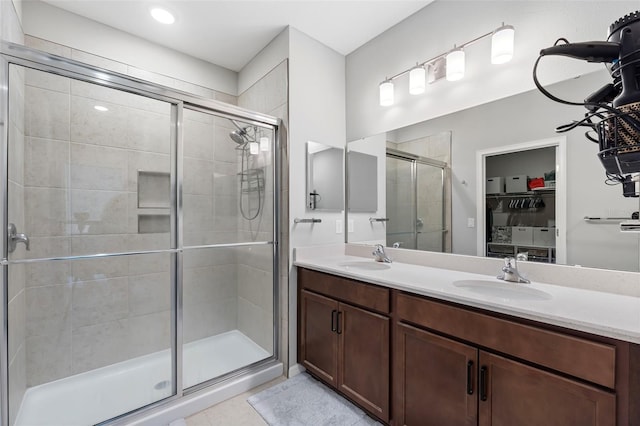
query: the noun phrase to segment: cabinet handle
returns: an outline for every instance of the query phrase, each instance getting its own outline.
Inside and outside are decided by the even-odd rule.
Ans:
[[[342,325],[341,323],[342,313],[343,312],[339,311],[337,313],[337,334],[342,334]]]
[[[467,394],[469,395],[473,395],[474,390],[473,389],[473,367],[474,363],[470,360],[467,365]]]
[[[486,366],[482,366],[480,370],[480,397],[481,401],[486,401],[487,399],[487,370],[488,370]]]
[[[336,318],[337,310],[332,310],[331,315],[331,330],[332,332],[336,332],[337,331],[336,322]]]

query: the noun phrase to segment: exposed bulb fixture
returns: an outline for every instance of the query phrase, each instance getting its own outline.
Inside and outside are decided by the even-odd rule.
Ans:
[[[431,84],[440,79],[445,78],[449,81],[456,81],[465,77],[465,48],[491,36],[492,43],[491,52],[491,63],[496,64],[502,64],[510,61],[514,54],[514,39],[515,31],[513,26],[503,24],[497,29],[479,36],[463,44],[455,45],[453,50],[440,54],[422,62],[417,62],[415,66],[385,79],[379,86],[379,101],[381,106],[390,106],[394,104],[394,80],[409,73],[409,93],[413,95],[424,93],[426,88],[426,83]]]
[[[446,55],[446,79],[449,81],[455,81],[459,80],[463,78],[465,73],[465,51],[461,48],[455,48]]]
[[[379,100],[381,106],[389,106],[393,105],[394,101],[394,86],[391,80],[386,80],[380,84],[379,89]]]
[[[260,151],[265,152],[269,151],[270,149],[269,138],[267,137],[260,137],[259,142]]]
[[[259,153],[259,144],[256,142],[250,142],[249,144],[249,148],[250,154],[255,155]]]
[[[94,109],[101,112],[105,112],[108,111],[108,108],[100,105],[96,105],[95,104]]]
[[[409,72],[409,93],[412,95],[416,95],[424,93],[426,84],[426,71],[424,66],[417,65]]]
[[[515,31],[513,26],[509,25],[504,25],[504,22],[502,26],[494,31],[491,38],[491,64],[502,64],[508,62],[513,58],[514,50],[514,37]]]
[[[165,9],[159,7],[155,7],[150,10],[151,16],[157,21],[163,24],[167,24],[167,25],[175,23],[175,16]]]

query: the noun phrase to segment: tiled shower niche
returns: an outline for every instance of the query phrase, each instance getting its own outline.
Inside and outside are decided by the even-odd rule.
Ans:
[[[137,175],[138,189],[137,193],[138,221],[138,233],[165,233],[170,232],[170,208],[171,202],[170,189],[171,187],[170,174],[165,172],[150,171],[138,170]]]

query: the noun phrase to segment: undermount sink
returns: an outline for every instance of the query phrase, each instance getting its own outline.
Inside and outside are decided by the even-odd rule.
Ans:
[[[390,265],[386,263],[377,262],[373,260],[368,260],[364,261],[353,261],[343,262],[338,265],[347,269],[373,270],[383,270],[390,269]]]
[[[522,284],[507,282],[503,282],[487,280],[461,280],[453,282],[453,285],[477,294],[509,300],[549,300],[553,297],[550,294],[540,290],[527,287],[527,284]]]

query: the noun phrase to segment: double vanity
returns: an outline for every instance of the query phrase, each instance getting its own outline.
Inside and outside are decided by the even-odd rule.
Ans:
[[[385,424],[402,425],[599,425],[640,425],[640,283],[636,274],[622,274],[618,284],[590,283],[598,280],[598,270],[573,271],[584,284],[568,286],[560,282],[539,283],[535,276],[550,277],[545,265],[521,265],[534,283],[519,284],[496,280],[502,261],[405,250],[389,250],[393,263],[374,262],[370,247],[347,244],[343,246],[296,249],[298,291],[298,361],[311,374],[335,389]],[[554,269],[559,281],[571,270]],[[599,286],[610,292],[587,289]],[[496,275],[486,275],[493,268]]]

